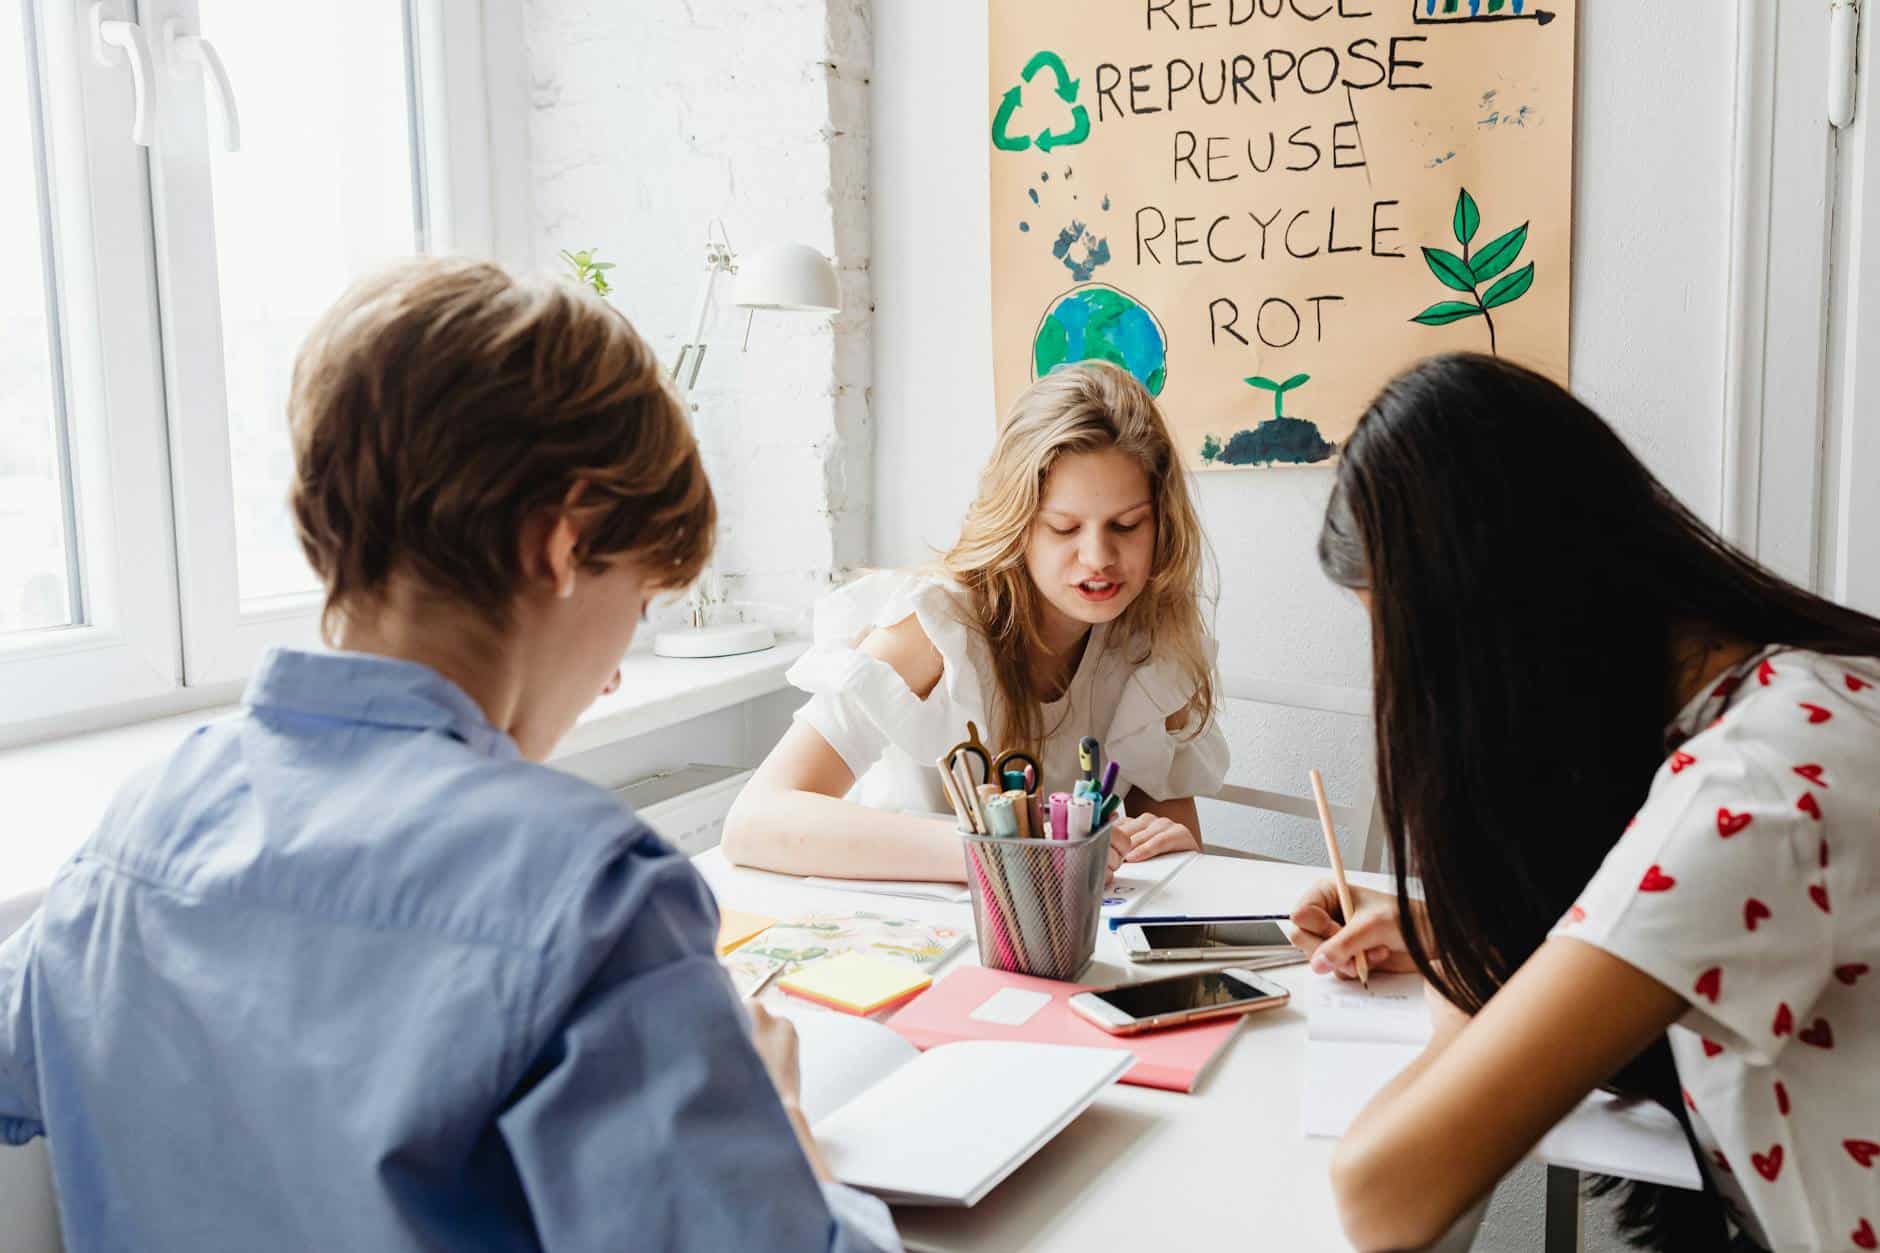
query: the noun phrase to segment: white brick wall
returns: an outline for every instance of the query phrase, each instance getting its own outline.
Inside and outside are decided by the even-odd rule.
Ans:
[[[533,264],[553,265],[561,248],[593,247],[614,262],[615,301],[670,364],[691,327],[708,221],[720,217],[740,254],[778,242],[801,241],[835,259],[844,307],[837,317],[759,312],[745,353],[746,313],[730,306],[732,283],[721,279],[694,417],[722,509],[718,563],[735,616],[800,627],[817,593],[867,556],[871,480],[868,88],[872,51],[869,0],[676,0],[631,4],[594,0],[530,0],[526,15]]]

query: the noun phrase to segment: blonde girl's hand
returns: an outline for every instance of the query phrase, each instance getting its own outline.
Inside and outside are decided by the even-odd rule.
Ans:
[[[1296,905],[1290,918],[1297,930],[1296,945],[1311,955],[1311,967],[1321,973],[1335,971],[1345,978],[1357,978],[1356,957],[1362,951],[1371,971],[1411,972],[1417,968],[1407,952],[1395,894],[1352,886],[1353,912],[1351,919],[1343,919],[1336,882],[1328,876],[1314,884]]]
[[[1185,824],[1152,813],[1116,818],[1111,825],[1112,868],[1124,862],[1137,862],[1171,853],[1201,850],[1201,841]]]

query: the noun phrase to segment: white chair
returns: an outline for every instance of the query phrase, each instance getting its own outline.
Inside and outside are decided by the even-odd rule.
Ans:
[[[9,1253],[62,1253],[55,1196],[43,1138],[22,1147],[0,1147],[0,1223],[0,1245]],[[0,943],[26,921],[38,904],[38,896],[14,899],[0,902]]]
[[[1227,700],[1246,701],[1304,711],[1369,720],[1372,711],[1370,691],[1366,689],[1263,679],[1225,673],[1220,690]],[[1385,869],[1386,842],[1373,774],[1367,769],[1354,793],[1350,780],[1340,779],[1338,791],[1353,798],[1349,803],[1331,805],[1332,817],[1339,836],[1341,854],[1348,869],[1374,871]],[[1287,814],[1318,822],[1316,803],[1303,786],[1300,795],[1225,783],[1212,798],[1230,804]],[[1227,846],[1203,845],[1208,853],[1260,860],[1283,860]]]

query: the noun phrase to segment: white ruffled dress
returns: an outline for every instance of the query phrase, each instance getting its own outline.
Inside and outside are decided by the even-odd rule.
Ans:
[[[820,733],[856,776],[848,798],[875,808],[936,814],[951,812],[938,780],[935,761],[966,736],[966,723],[973,720],[995,754],[1008,746],[996,743],[990,699],[997,687],[984,641],[967,623],[958,585],[937,576],[886,571],[869,574],[821,599],[814,613],[814,646],[789,669],[787,679],[812,697],[794,716]],[[1106,759],[1119,763],[1119,792],[1139,788],[1156,800],[1210,794],[1222,784],[1229,758],[1225,735],[1213,718],[1198,736],[1166,730],[1166,718],[1184,707],[1192,694],[1172,662],[1157,657],[1133,666],[1121,648],[1108,646],[1106,625],[1095,627],[1068,691],[1043,707],[1046,736],[1041,756],[1047,791],[1069,791],[1078,774],[1077,745],[1083,735],[1099,738]],[[873,628],[893,626],[913,614],[945,663],[939,681],[924,700],[916,697],[893,667],[856,647]]]

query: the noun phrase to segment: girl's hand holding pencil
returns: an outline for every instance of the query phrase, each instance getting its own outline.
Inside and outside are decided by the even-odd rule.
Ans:
[[[1359,952],[1364,954],[1371,970],[1401,973],[1413,972],[1416,968],[1406,949],[1396,897],[1391,893],[1355,886],[1350,887],[1354,907],[1350,920],[1343,919],[1336,880],[1329,877],[1317,881],[1295,906],[1290,919],[1299,932],[1294,942],[1311,957],[1311,969],[1321,973],[1335,971],[1345,978],[1357,978],[1356,961]]]

